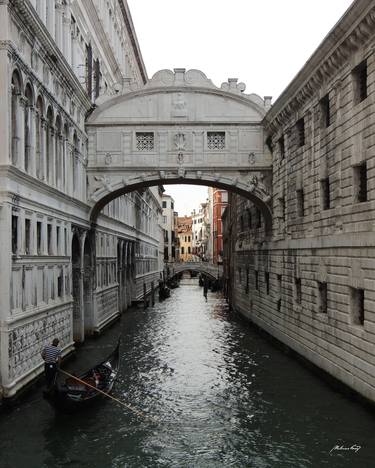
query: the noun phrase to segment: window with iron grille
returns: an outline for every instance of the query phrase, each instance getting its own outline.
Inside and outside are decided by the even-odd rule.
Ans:
[[[330,194],[330,184],[329,179],[328,177],[320,181],[321,187],[321,191],[322,209],[325,210],[330,209],[331,205]]]
[[[136,135],[136,149],[139,151],[147,152],[148,151],[153,151],[154,149],[154,133],[152,132],[137,132]]]
[[[322,126],[326,128],[330,126],[331,122],[331,115],[330,104],[329,95],[327,94],[320,100],[320,104],[322,120]]]
[[[358,65],[358,66],[353,69],[352,73],[353,77],[354,99],[354,103],[357,104],[367,98],[368,93],[367,72],[367,61],[365,60]]]
[[[366,162],[361,164],[353,167],[353,174],[354,196],[354,202],[363,202],[367,201],[367,166]]]
[[[225,132],[207,132],[207,145],[208,149],[215,150],[220,150],[225,149]]]
[[[305,125],[304,118],[300,118],[296,123],[297,137],[297,141],[298,147],[301,147],[305,145]]]

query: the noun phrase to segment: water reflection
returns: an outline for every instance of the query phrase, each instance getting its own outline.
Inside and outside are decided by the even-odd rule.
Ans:
[[[0,467],[100,467],[321,467],[371,467],[375,456],[373,437],[375,430],[375,419],[363,408],[336,393],[292,359],[273,347],[242,321],[232,317],[225,302],[218,294],[209,292],[207,304],[195,279],[184,279],[179,288],[172,291],[171,298],[149,310],[134,309],[125,314],[120,322],[97,340],[90,340],[78,353],[78,359],[70,363],[67,369],[81,371],[106,356],[117,340],[120,328],[123,336],[121,372],[113,394],[146,414],[152,415],[156,422],[151,422],[110,401],[103,401],[91,409],[72,416],[56,415],[41,397],[41,391],[35,392],[15,410],[0,416]],[[330,455],[330,450],[338,443],[346,445],[357,444],[363,447],[357,452],[335,452]]]

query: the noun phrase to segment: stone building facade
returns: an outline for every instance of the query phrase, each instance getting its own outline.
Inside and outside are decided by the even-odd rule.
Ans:
[[[375,401],[375,112],[375,1],[359,0],[352,5],[268,112],[263,122],[273,156],[272,172],[273,182],[272,204],[273,216],[272,233],[265,234],[262,214],[250,202],[236,195],[230,195],[230,207],[224,215],[225,233],[224,242],[227,291],[233,307],[256,324],[322,369],[370,400]],[[259,178],[254,183],[263,184]]]
[[[0,157],[0,243],[1,282],[0,307],[0,395],[10,397],[42,371],[41,348],[54,337],[58,336],[65,355],[72,350],[74,341],[83,341],[85,336],[99,331],[122,312],[132,302],[141,298],[145,285],[148,290],[159,277],[162,270],[161,247],[161,190],[156,187],[124,195],[105,206],[93,225],[90,221],[86,182],[87,176],[88,137],[85,128],[85,118],[104,96],[114,95],[129,83],[140,86],[146,83],[147,77],[126,0],[0,0],[0,131],[2,146]]]
[[[192,260],[193,256],[192,255],[192,217],[186,216],[182,217],[177,217],[177,234],[179,250],[179,261],[183,262],[187,262]]]

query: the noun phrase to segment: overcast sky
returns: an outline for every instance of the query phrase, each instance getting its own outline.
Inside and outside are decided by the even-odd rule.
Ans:
[[[273,96],[273,101],[279,96],[352,2],[351,0],[167,0],[128,0],[129,5],[146,68],[149,78],[159,69],[190,68],[201,69],[218,87],[229,77],[235,77],[246,84],[245,93],[253,93]],[[167,192],[175,198],[177,209],[180,215],[188,214],[207,198],[207,189],[203,187],[182,185],[178,186],[165,186]]]

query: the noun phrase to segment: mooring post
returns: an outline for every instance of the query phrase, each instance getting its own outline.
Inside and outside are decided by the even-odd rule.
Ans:
[[[151,284],[151,296],[152,306],[156,305],[155,304],[155,294],[154,281],[152,281]]]
[[[146,283],[143,283],[143,295],[144,305],[144,309],[148,308],[147,307],[147,294]]]

